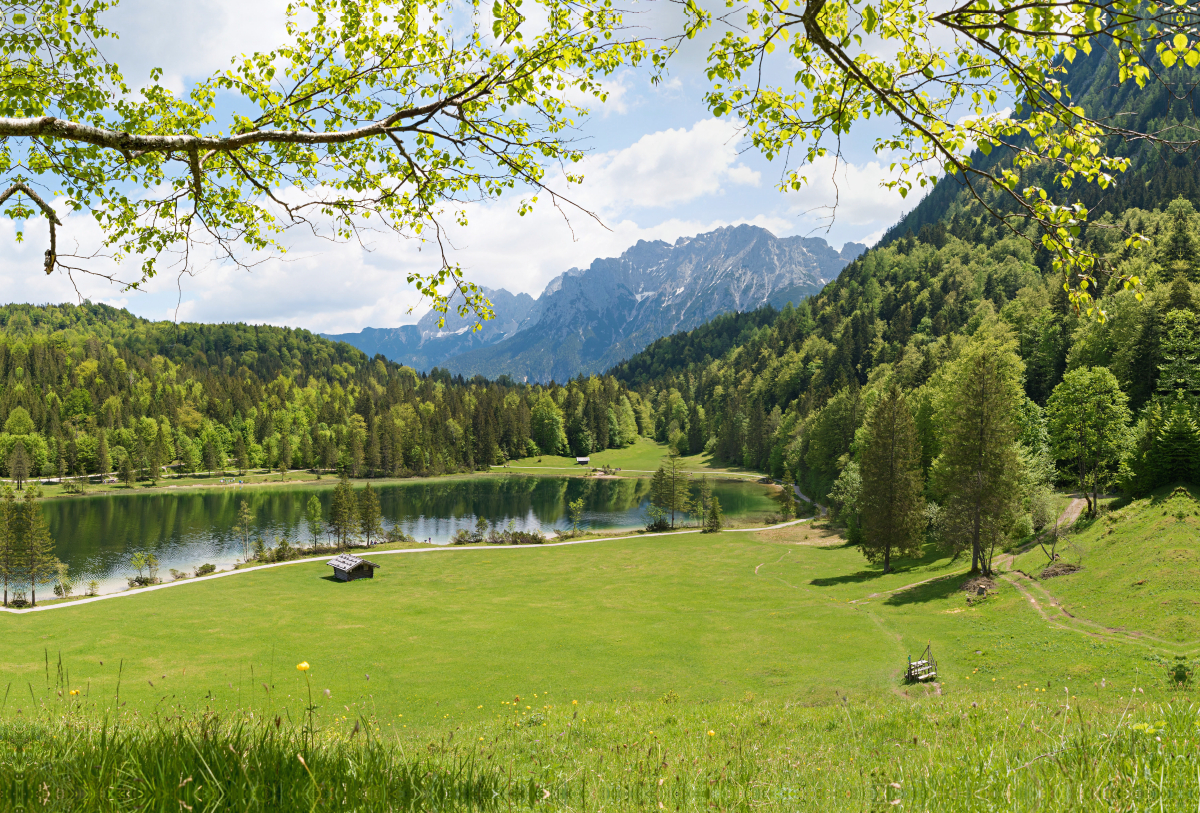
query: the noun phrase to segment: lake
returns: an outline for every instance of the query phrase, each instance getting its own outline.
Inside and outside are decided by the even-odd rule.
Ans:
[[[205,562],[226,569],[241,557],[241,546],[231,533],[241,501],[247,501],[255,515],[256,533],[272,545],[277,537],[287,536],[293,544],[309,542],[304,515],[308,499],[316,494],[328,519],[332,488],[252,486],[244,489],[234,486],[163,492],[50,500],[42,504],[60,558],[69,565],[81,593],[89,579],[99,580],[102,593],[126,588],[130,557],[136,552],[154,552],[160,561],[160,575],[169,580],[169,568],[188,571]],[[582,497],[585,503],[584,526],[591,529],[637,528],[645,524],[650,479],[638,478],[607,479],[521,476],[496,477],[418,480],[377,485],[385,528],[399,527],[419,540],[445,544],[459,528],[474,529],[479,516],[501,530],[511,523],[518,530],[562,530],[568,528],[567,503]],[[728,518],[764,516],[778,510],[766,487],[748,482],[713,480],[713,490]]]

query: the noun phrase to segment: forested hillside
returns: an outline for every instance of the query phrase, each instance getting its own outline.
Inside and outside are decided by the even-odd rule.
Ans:
[[[303,331],[263,326],[153,323],[101,304],[48,306],[8,305],[0,309],[0,472],[11,477],[121,471],[128,477],[158,477],[164,465],[182,471],[259,467],[345,469],[355,476],[405,475],[482,468],[508,458],[540,453],[580,453],[626,445],[636,440],[642,401],[611,377],[580,378],[564,386],[523,386],[506,379],[465,381],[435,369],[429,376]]]
[[[1115,120],[1131,132],[1156,133],[1163,138],[1188,142],[1195,125],[1198,104],[1193,92],[1197,72],[1181,63],[1140,88],[1135,82],[1118,82],[1118,73],[1124,69],[1110,50],[1098,48],[1089,53],[1079,52],[1070,66],[1066,83],[1073,103],[1082,106],[1093,118]],[[1035,184],[1059,196],[1059,203],[1083,202],[1094,219],[1103,214],[1116,215],[1134,207],[1152,210],[1180,197],[1200,206],[1200,164],[1189,151],[1172,151],[1144,139],[1124,140],[1114,136],[1107,145],[1108,154],[1130,158],[1130,168],[1115,177],[1110,186],[1076,182],[1066,189],[1052,182],[1052,168],[1043,162],[1019,171],[1018,189]],[[982,209],[967,191],[960,176],[944,178],[918,205],[886,233],[878,245],[885,246],[896,240],[948,220],[964,210],[978,216]],[[1011,163],[1013,151],[999,147],[986,155],[977,150],[971,157],[973,165],[990,170]],[[975,191],[996,211],[1013,213],[1014,207],[1008,196],[984,184]],[[1028,146],[1018,141],[1013,146]]]
[[[1004,417],[1013,432],[1020,507],[1012,521],[1046,509],[1038,504],[1055,478],[1093,491],[1118,483],[1136,493],[1176,479],[1200,476],[1197,395],[1200,391],[1197,282],[1200,278],[1200,221],[1191,203],[1179,198],[1160,210],[1129,209],[1117,217],[1105,214],[1090,231],[1090,243],[1108,259],[1099,281],[1107,321],[1071,311],[1060,277],[1027,241],[1005,236],[992,219],[963,212],[865,254],[818,295],[780,312],[742,316],[736,347],[711,358],[712,326],[661,340],[613,371],[654,407],[656,436],[689,453],[707,449],[720,458],[789,477],[820,498],[851,504],[866,486],[858,482],[876,405],[894,387],[908,406],[919,445],[920,469],[928,498],[949,500],[953,485],[939,486],[936,469],[955,410],[969,407],[958,401],[966,356],[981,353],[997,365],[996,381],[1013,380],[1020,392]],[[1139,230],[1151,237],[1148,246],[1126,247],[1121,229]],[[1137,290],[1125,290],[1119,275],[1136,273],[1143,282]],[[663,371],[650,381],[646,371]]]

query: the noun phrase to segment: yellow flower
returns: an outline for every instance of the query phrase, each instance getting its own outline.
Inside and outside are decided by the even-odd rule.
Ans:
[[[309,664],[305,661],[298,664],[296,668],[300,671],[304,672],[309,670],[310,668]]]
[[[75,689],[71,690],[70,691],[70,696],[74,696],[79,694],[79,690]]]
[[[579,704],[578,703],[578,701],[576,700],[572,700],[572,704],[575,705]]]
[[[709,730],[708,732],[708,736],[713,737],[711,736],[715,736],[715,732],[713,730]]]

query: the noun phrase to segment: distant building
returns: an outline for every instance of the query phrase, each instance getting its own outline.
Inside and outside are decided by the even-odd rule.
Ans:
[[[580,465],[589,465],[590,457],[585,456],[581,457],[576,457],[576,462]]]
[[[326,563],[335,569],[335,579],[342,581],[348,581],[366,578],[373,578],[373,570],[379,566],[349,553],[343,553]]]

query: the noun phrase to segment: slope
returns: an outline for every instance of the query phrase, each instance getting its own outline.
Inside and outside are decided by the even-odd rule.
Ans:
[[[1081,569],[1053,577],[1044,573],[1050,561],[1040,545],[1016,557],[1013,566],[1039,582],[1069,614],[1121,632],[1156,639],[1168,645],[1190,648],[1200,646],[1200,603],[1194,586],[1200,581],[1200,557],[1195,542],[1200,526],[1200,510],[1194,488],[1180,487],[1161,489],[1148,497],[1125,503],[1094,520],[1081,519],[1056,549],[1061,562]]]
[[[1070,66],[1066,82],[1073,103],[1083,107],[1093,119],[1104,120],[1136,132],[1154,133],[1164,138],[1192,140],[1200,106],[1193,92],[1197,72],[1179,65],[1176,69],[1161,72],[1159,81],[1151,81],[1142,89],[1132,82],[1119,83],[1117,74],[1120,68],[1113,51],[1097,49],[1088,54],[1079,54]],[[1023,174],[1021,186],[1033,182],[1058,195],[1062,204],[1079,200],[1091,210],[1092,221],[1104,213],[1118,214],[1132,207],[1152,210],[1180,196],[1200,207],[1200,165],[1190,153],[1170,151],[1142,139],[1122,140],[1113,136],[1108,145],[1109,154],[1128,157],[1132,165],[1106,190],[1094,184],[1075,183],[1068,191],[1056,190],[1046,164]],[[945,176],[919,204],[884,234],[880,247],[942,221],[946,222],[964,210],[978,209],[959,175]],[[1011,162],[1011,151],[996,148],[987,156],[977,150],[971,157],[972,165],[991,170]],[[985,200],[1002,211],[1012,207],[988,189],[979,189]]]

